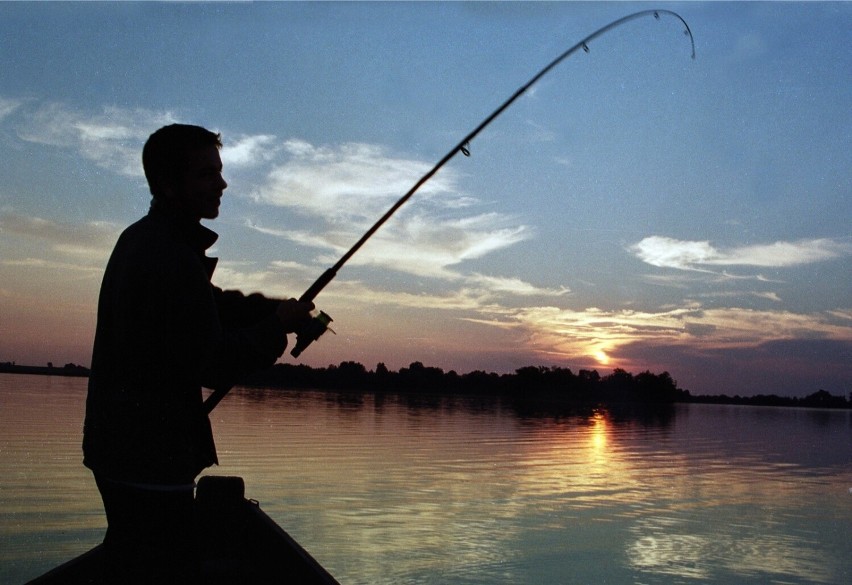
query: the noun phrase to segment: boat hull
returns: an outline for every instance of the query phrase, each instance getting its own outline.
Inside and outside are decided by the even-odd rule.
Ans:
[[[244,486],[242,478],[206,476],[199,481],[196,496],[198,531],[201,539],[202,561],[202,582],[211,585],[234,583],[248,585],[285,584],[289,583],[309,585],[340,585],[301,545],[264,513],[257,502],[244,498]],[[89,551],[57,567],[32,581],[27,585],[91,585],[104,583],[103,573],[104,557],[103,545],[98,545]]]

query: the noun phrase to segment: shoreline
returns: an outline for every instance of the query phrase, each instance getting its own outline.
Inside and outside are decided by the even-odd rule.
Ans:
[[[567,403],[584,404],[632,403],[637,404],[721,404],[755,406],[800,407],[839,409],[852,409],[852,397],[836,396],[821,390],[804,397],[784,397],[773,395],[742,396],[738,395],[692,395],[687,391],[679,391],[661,401],[646,401],[634,397],[618,399],[599,397],[586,397],[562,395],[557,391],[551,394],[544,387],[525,395],[502,391],[497,388],[480,388],[473,391],[454,388],[439,393],[448,395],[465,396],[488,395],[527,399],[531,402],[554,400]],[[343,392],[385,392],[405,394],[424,389],[415,383],[408,391],[398,389],[397,384],[370,389],[370,385],[353,379],[347,383],[340,379],[335,379],[333,387],[326,384],[304,384],[305,380],[291,380],[291,384],[281,384],[280,380],[270,379],[264,376],[259,379],[245,381],[241,386],[252,388],[266,388],[278,390],[300,390],[310,388]],[[50,365],[44,366],[19,365],[10,362],[0,363],[0,374],[44,375],[70,377],[89,377],[90,370],[86,367],[71,363],[59,367]]]
[[[90,369],[74,364],[67,364],[61,367],[53,366],[37,366],[19,365],[12,363],[2,363],[0,366],[0,373],[59,376],[72,377],[88,377]]]

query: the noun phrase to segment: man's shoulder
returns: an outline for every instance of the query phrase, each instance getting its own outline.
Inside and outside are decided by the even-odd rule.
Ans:
[[[134,238],[144,236],[149,234],[154,235],[158,232],[162,232],[163,231],[161,227],[157,226],[157,222],[153,221],[150,215],[145,215],[124,229],[121,234],[120,239]]]
[[[134,242],[138,244],[142,244],[164,246],[175,246],[182,243],[182,239],[178,237],[173,228],[167,223],[152,215],[146,215],[127,227],[122,233],[119,242],[123,240],[128,243]]]
[[[113,252],[113,256],[132,263],[152,264],[156,266],[164,267],[175,262],[185,262],[192,259],[195,255],[189,246],[174,234],[173,230],[167,225],[150,216],[145,216],[127,227],[120,236]]]

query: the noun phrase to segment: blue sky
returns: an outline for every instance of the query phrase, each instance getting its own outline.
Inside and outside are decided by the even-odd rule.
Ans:
[[[852,391],[852,180],[852,83],[852,4],[815,2],[355,3],[1,3],[0,15],[0,361],[89,364],[98,287],[106,259],[119,232],[146,212],[149,200],[139,157],[145,138],[160,126],[177,121],[202,125],[223,133],[226,191],[220,218],[209,226],[219,232],[217,285],[297,297],[461,138],[553,58],[601,26],[636,11],[658,8],[676,11],[689,23],[695,38],[695,61],[681,23],[672,17],[637,19],[597,39],[544,77],[472,142],[470,157],[456,156],[357,253],[316,301],[335,318],[334,330],[300,358],[315,367],[351,360],[398,369],[416,361],[450,370],[510,372],[527,365],[668,372],[693,393],[804,395],[822,388],[838,394]]]

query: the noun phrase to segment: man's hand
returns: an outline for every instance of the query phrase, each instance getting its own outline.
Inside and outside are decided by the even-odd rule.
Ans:
[[[292,333],[299,330],[311,321],[311,317],[310,313],[314,308],[314,302],[301,302],[292,298],[281,302],[277,306],[276,314],[284,327],[286,333]]]

